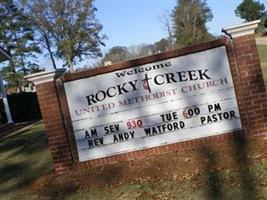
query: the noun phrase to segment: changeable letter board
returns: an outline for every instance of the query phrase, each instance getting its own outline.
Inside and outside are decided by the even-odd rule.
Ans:
[[[163,145],[210,136],[238,130],[242,128],[232,79],[225,47],[223,46],[200,52],[129,68],[68,82],[64,84],[73,127],[78,150],[79,160],[84,161]]]

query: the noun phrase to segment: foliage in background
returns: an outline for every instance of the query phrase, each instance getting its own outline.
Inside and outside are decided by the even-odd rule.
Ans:
[[[176,45],[180,48],[185,46],[192,45],[203,42],[209,40],[211,36],[208,32],[206,25],[206,23],[212,20],[213,16],[211,9],[207,5],[206,1],[200,0],[177,0],[177,4],[173,11],[172,15],[174,28],[174,36],[176,41]]]
[[[47,1],[39,0],[31,1],[33,0],[21,0],[20,2],[22,7],[24,8],[29,20],[30,20],[33,25],[35,30],[38,37],[37,41],[41,46],[47,50],[52,64],[54,69],[56,69],[57,68],[55,60],[55,53],[53,49],[54,45],[55,47],[55,42],[52,37],[52,27],[49,21],[49,11],[47,8]]]
[[[167,37],[162,39],[161,41],[155,43],[155,45],[155,46],[163,44],[161,43],[164,42],[165,43],[167,41],[168,50],[171,50],[175,48],[175,43],[174,30],[172,24],[172,17],[169,12],[170,11],[165,11],[160,17],[159,15],[159,19],[161,23],[162,24],[164,29],[167,34]],[[157,44],[156,43],[160,43],[162,44]]]
[[[18,9],[14,4],[13,0],[0,0],[0,46],[2,47],[10,54],[11,58],[9,62],[3,67],[2,71],[4,79],[8,82],[10,87],[14,87],[21,91],[24,84],[23,76],[29,73],[30,69],[34,66],[38,68],[35,63],[30,62],[28,58],[34,57],[34,53],[39,53],[40,49],[39,48],[34,40],[34,32],[32,28],[32,24],[28,21],[26,16],[24,14],[22,9]]]
[[[120,62],[131,58],[131,54],[128,50],[127,47],[120,46],[116,46],[109,49],[108,54],[107,52],[102,60],[104,63],[110,61],[113,63]]]
[[[65,65],[69,67],[73,72],[74,68],[74,65],[77,60],[82,61],[85,57],[94,58],[101,57],[102,55],[100,47],[104,45],[103,40],[105,39],[105,35],[100,35],[102,28],[102,26],[95,17],[95,13],[97,10],[93,5],[93,0],[38,0],[34,1],[28,1],[28,15],[35,14],[31,18],[38,30],[41,36],[41,39],[48,50],[54,45],[57,56],[65,61]],[[53,53],[50,52],[51,59],[53,59]]]
[[[261,19],[261,23],[257,31],[260,32],[264,32],[263,27],[267,28],[267,11],[266,13],[264,4],[258,1],[252,0],[243,0],[243,2],[236,8],[235,12],[236,16],[240,17],[240,18],[245,20],[247,22]]]
[[[107,52],[102,60],[103,64],[107,63],[109,64],[119,62],[140,57],[143,57],[158,53],[161,53],[172,49],[172,47],[168,39],[164,38],[163,37],[160,41],[156,42],[153,44],[146,44],[134,45],[129,47],[117,46],[113,47]],[[112,63],[108,63],[109,60]]]
[[[248,0],[243,0],[243,2],[236,8],[235,12],[236,16],[237,16],[243,19],[247,22],[257,20],[264,16],[265,12],[265,8],[264,4],[259,2],[260,1]]]

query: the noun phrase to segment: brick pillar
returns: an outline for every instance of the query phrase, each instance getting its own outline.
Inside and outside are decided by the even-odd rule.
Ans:
[[[239,71],[240,81],[241,81],[243,97],[245,101],[245,106],[246,114],[248,118],[248,132],[250,135],[266,133],[267,131],[267,104],[264,83],[263,77],[257,50],[254,32],[261,20],[257,20],[255,21],[223,29],[223,32],[227,34],[232,40],[232,49],[234,53],[235,57],[235,61]]]
[[[48,136],[48,142],[54,165],[54,169],[57,174],[63,173],[69,170],[73,166],[73,161],[69,143],[67,134],[66,134],[64,122],[63,117],[58,98],[57,90],[55,82],[55,79],[64,73],[65,69],[60,69],[56,70],[47,71],[27,76],[26,78],[31,81],[35,84],[39,102],[47,136]]]

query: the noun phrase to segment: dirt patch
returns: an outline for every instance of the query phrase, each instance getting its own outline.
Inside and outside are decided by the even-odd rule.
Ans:
[[[52,174],[41,177],[33,183],[29,189],[31,191],[55,199],[60,199],[64,195],[72,194],[78,191],[88,191],[97,188],[108,190],[112,190],[124,185],[150,183],[161,183],[165,181],[174,181],[178,184],[183,184],[184,181],[192,181],[191,184],[197,188],[202,184],[208,185],[211,191],[216,192],[216,195],[221,192],[216,186],[221,180],[219,173],[223,172],[226,173],[234,171],[238,174],[239,184],[249,185],[257,180],[249,171],[250,167],[256,164],[267,160],[267,139],[262,137],[246,139],[237,137],[231,141],[221,144],[201,146],[201,147],[180,152],[175,152],[163,155],[155,156],[143,159],[119,163],[102,167],[82,170],[58,176]],[[194,183],[194,178],[207,174],[207,179],[201,183]]]

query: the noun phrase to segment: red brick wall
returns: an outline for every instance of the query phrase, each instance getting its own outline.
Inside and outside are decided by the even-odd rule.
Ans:
[[[178,151],[202,145],[217,143],[231,139],[235,135],[251,136],[264,134],[267,130],[267,104],[263,79],[257,52],[254,35],[250,35],[237,38],[232,41],[229,39],[222,39],[199,45],[152,56],[147,57],[113,65],[109,67],[70,74],[64,76],[57,80],[58,83],[50,82],[37,85],[37,91],[42,113],[49,142],[49,147],[53,158],[55,171],[57,173],[62,173],[72,168],[91,167],[114,163],[125,160],[129,160],[146,157],[146,156],[165,153],[173,151]],[[78,155],[67,103],[63,83],[65,81],[74,80],[133,66],[144,64],[158,60],[161,60],[217,47],[222,45],[226,46],[233,79],[242,122],[243,130],[237,132],[224,134],[183,142],[142,150],[116,155],[104,158],[97,159],[84,162],[78,162]],[[56,94],[56,87],[58,92]]]
[[[64,172],[69,169],[73,164],[72,156],[70,151],[68,139],[66,134],[59,103],[54,82],[48,82],[42,84],[36,85],[37,94],[45,126],[45,128],[48,138],[49,147],[53,161],[54,165],[54,169],[56,173],[60,173]]]
[[[236,58],[236,62],[238,67],[242,88],[244,102],[241,103],[244,108],[243,116],[247,116],[248,120],[244,120],[245,125],[249,128],[248,134],[261,134],[267,132],[267,104],[264,83],[262,72],[258,55],[254,35],[249,35],[245,36],[239,37],[233,40],[234,47],[234,51]]]

